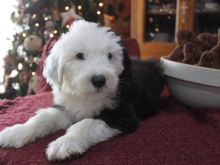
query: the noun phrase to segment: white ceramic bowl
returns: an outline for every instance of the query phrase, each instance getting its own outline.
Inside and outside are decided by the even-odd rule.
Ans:
[[[182,103],[188,106],[198,108],[220,108],[220,70],[203,67],[192,65],[182,63],[173,61],[170,60],[165,57],[161,57],[160,62],[166,76],[168,88],[169,88],[172,95],[178,100]]]

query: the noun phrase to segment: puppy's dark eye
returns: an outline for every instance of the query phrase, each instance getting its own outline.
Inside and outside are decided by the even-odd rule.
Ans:
[[[111,53],[108,53],[108,59],[111,60],[113,56]]]
[[[84,60],[85,59],[83,53],[77,53],[76,56],[76,58],[80,60]]]

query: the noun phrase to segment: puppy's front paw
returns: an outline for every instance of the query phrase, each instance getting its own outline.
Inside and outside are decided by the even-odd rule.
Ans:
[[[25,128],[25,126],[20,124],[18,124],[11,127],[9,127],[0,132],[0,146],[5,147],[10,147],[19,148],[25,145],[25,144],[29,142],[30,138],[28,135],[29,133]]]
[[[86,150],[84,145],[78,142],[74,138],[70,137],[66,137],[64,136],[57,139],[57,140],[49,144],[49,145],[46,151],[47,156],[49,161],[58,160],[63,160],[67,158],[69,158],[74,155],[77,156],[82,155]]]

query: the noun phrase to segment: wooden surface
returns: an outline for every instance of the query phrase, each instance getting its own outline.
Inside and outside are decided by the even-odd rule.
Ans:
[[[149,42],[147,43],[143,43],[143,45],[141,51],[141,58],[144,59],[151,57],[160,58],[161,56],[165,56],[169,55],[170,52],[174,49],[176,44],[174,43],[170,43],[162,42],[164,43],[156,42]]]
[[[176,19],[176,30],[180,30],[182,29],[189,30],[193,30],[194,26],[195,9],[196,0],[183,0],[177,0],[177,10],[176,14],[177,12]],[[185,1],[186,5],[185,8],[186,6],[186,13],[185,20],[186,18],[186,23],[185,25],[182,21],[183,17],[183,7],[184,1]]]

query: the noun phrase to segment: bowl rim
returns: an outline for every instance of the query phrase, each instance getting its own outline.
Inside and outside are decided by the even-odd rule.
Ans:
[[[210,68],[194,65],[187,64],[175,61],[168,59],[168,56],[164,56],[160,57],[160,60],[164,74],[168,76],[172,77],[186,81],[204,85],[209,86],[220,87],[220,69],[216,69]],[[177,67],[183,69],[176,70]],[[205,77],[203,76],[208,77],[205,79],[200,77]],[[192,74],[188,74],[186,73],[191,72]],[[195,75],[199,75],[197,76],[193,76],[193,73]],[[166,65],[166,67],[163,66]],[[182,73],[183,70],[183,75]]]
[[[163,56],[159,58],[161,58],[161,59],[169,61],[175,63],[179,63],[179,64],[184,66],[184,65],[188,67],[194,68],[198,68],[206,70],[210,70],[220,72],[220,69],[210,68],[196,65],[192,65],[180,62],[171,60],[167,57],[169,56]]]

